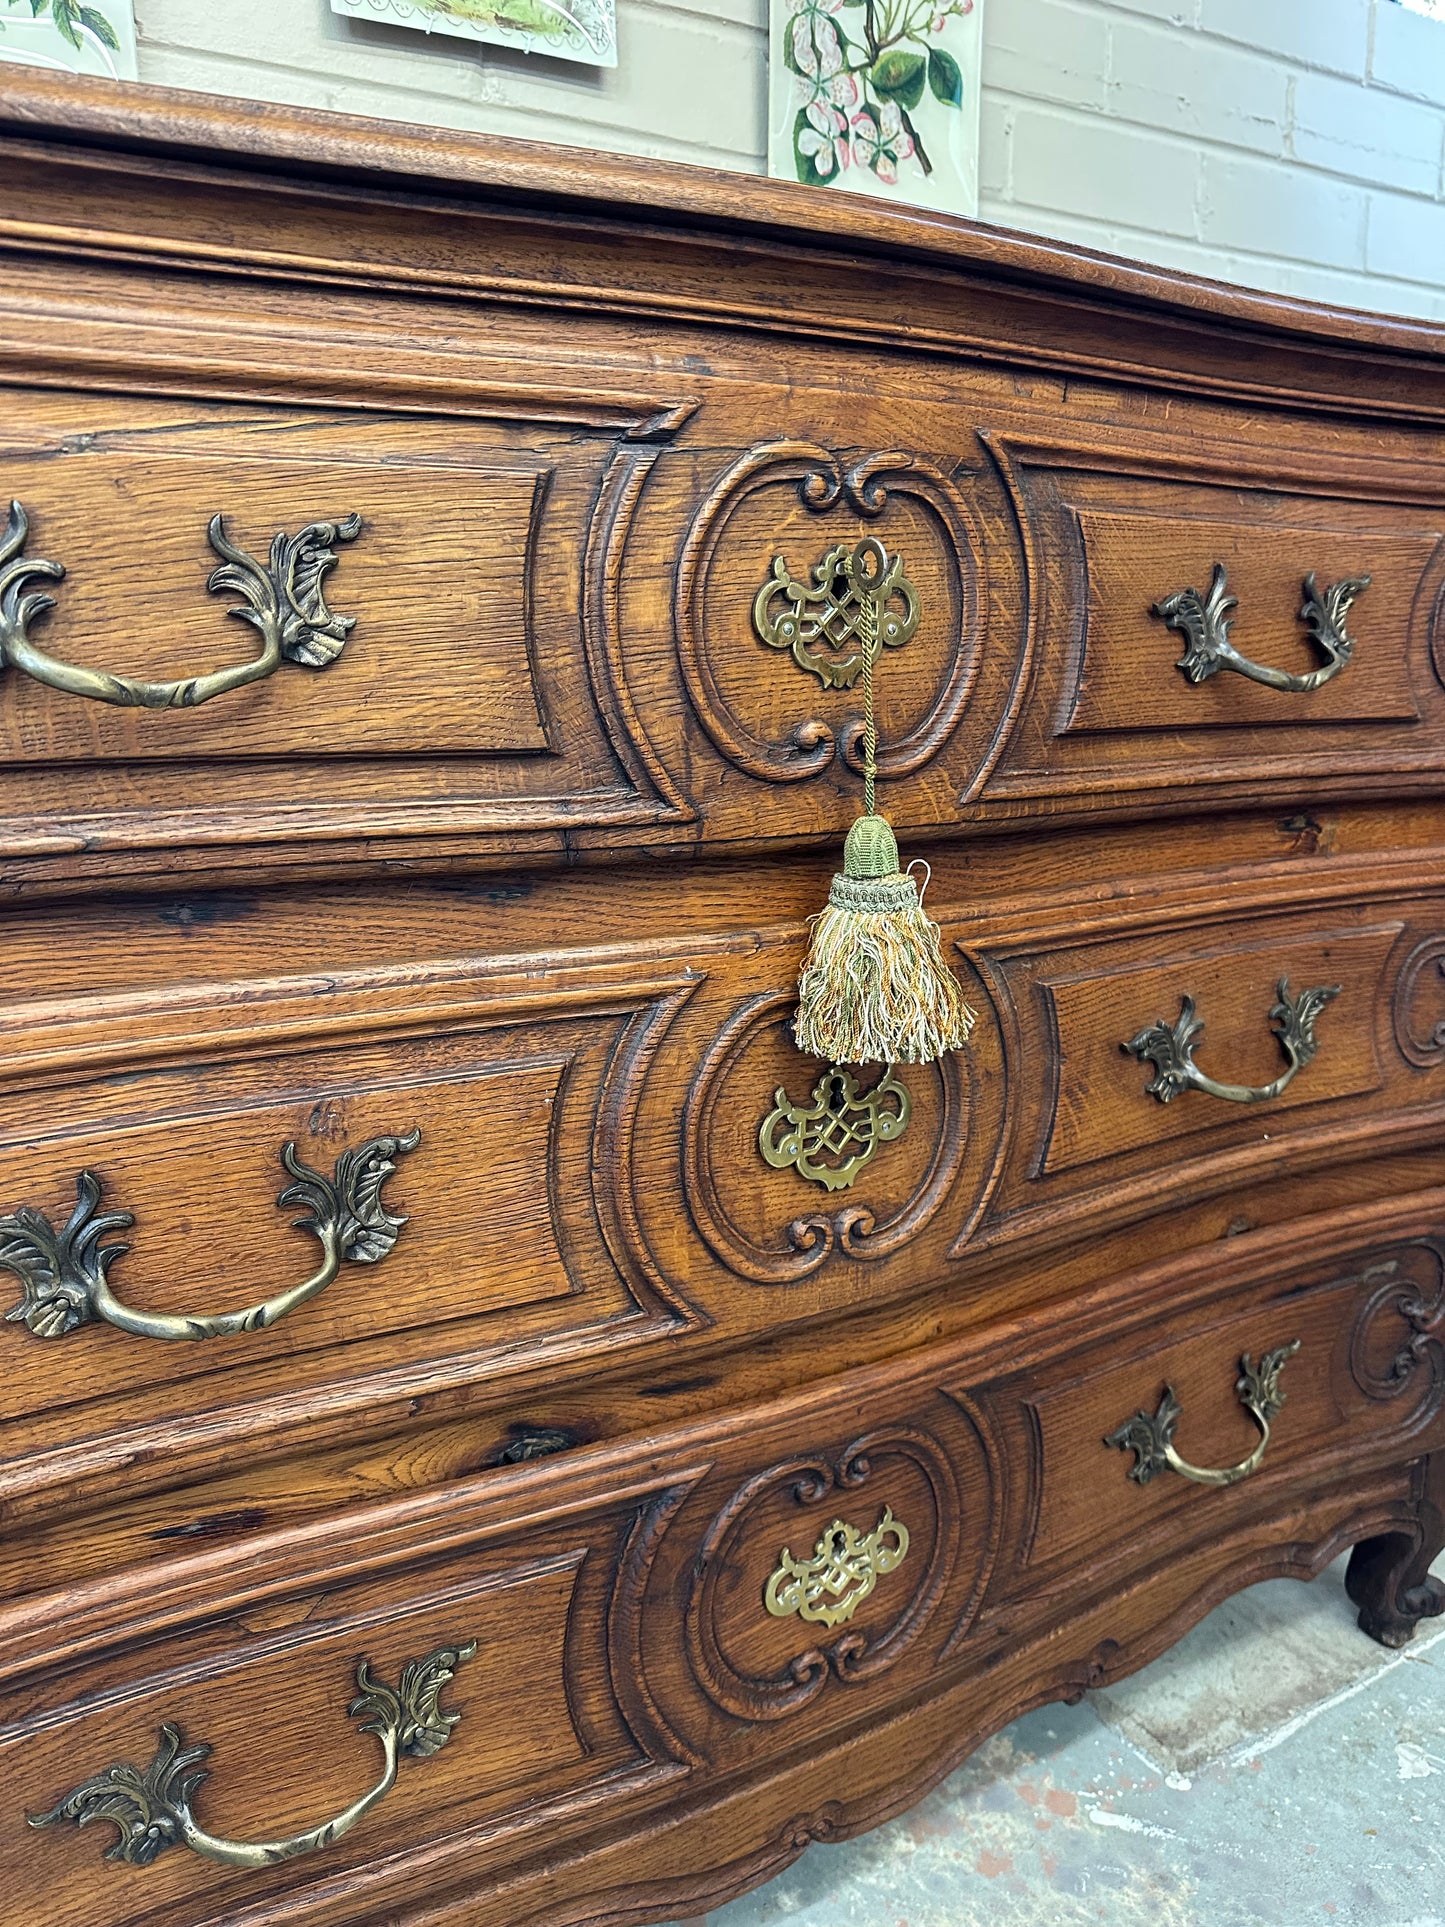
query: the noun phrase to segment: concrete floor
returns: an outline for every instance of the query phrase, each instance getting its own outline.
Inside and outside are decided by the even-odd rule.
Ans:
[[[1049,1706],[1009,1726],[908,1814],[854,1842],[812,1846],[789,1871],[753,1894],[706,1916],[706,1927],[1132,1927],[1445,1927],[1445,1622],[1426,1623],[1408,1650],[1391,1654],[1359,1634],[1343,1588],[1343,1559],[1312,1584],[1270,1580],[1226,1602],[1154,1665],[1075,1707]]]

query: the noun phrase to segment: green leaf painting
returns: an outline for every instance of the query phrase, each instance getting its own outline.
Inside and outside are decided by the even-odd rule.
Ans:
[[[615,0],[330,0],[333,13],[354,19],[375,21],[553,55],[593,66],[616,66]]]
[[[773,65],[770,87],[770,170],[809,185],[888,193],[970,213],[976,207],[979,25],[982,0],[771,0]]]
[[[63,69],[115,78],[136,78],[135,35],[130,0],[0,0],[0,59],[50,69]]]

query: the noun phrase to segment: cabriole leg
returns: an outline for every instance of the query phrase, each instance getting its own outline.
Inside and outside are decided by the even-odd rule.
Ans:
[[[1411,1639],[1420,1620],[1445,1613],[1445,1583],[1429,1574],[1429,1567],[1445,1548],[1445,1453],[1438,1453],[1417,1463],[1418,1521],[1416,1532],[1394,1531],[1361,1542],[1353,1549],[1346,1575],[1346,1589],[1351,1600],[1359,1609],[1358,1622],[1362,1630],[1387,1647],[1400,1648]]]

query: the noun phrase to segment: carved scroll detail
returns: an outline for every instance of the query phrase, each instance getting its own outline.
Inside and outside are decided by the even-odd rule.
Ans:
[[[759,1284],[787,1284],[815,1273],[836,1254],[864,1262],[887,1256],[908,1242],[936,1215],[960,1167],[968,1139],[969,1101],[967,1059],[954,1053],[933,1067],[942,1084],[942,1117],[933,1158],[921,1182],[899,1212],[880,1224],[864,1204],[846,1204],[831,1214],[818,1212],[793,1219],[786,1227],[787,1246],[780,1249],[759,1243],[733,1221],[720,1198],[714,1174],[714,1124],[718,1095],[729,1073],[764,1029],[781,1021],[794,1000],[791,994],[765,992],[740,1006],[702,1059],[688,1097],[684,1118],[684,1191],[692,1221],[713,1252],[735,1273]]]
[[[724,699],[709,658],[703,611],[708,582],[722,537],[742,502],[761,489],[793,483],[800,501],[820,516],[840,505],[871,521],[882,514],[892,496],[912,496],[926,505],[939,524],[939,540],[953,566],[960,606],[959,636],[949,671],[929,711],[911,730],[893,736],[877,759],[880,777],[895,778],[920,768],[939,752],[963,713],[977,671],[978,563],[982,545],[973,515],[954,483],[924,458],[901,450],[871,453],[851,462],[813,442],[783,441],[756,446],[720,476],[698,509],[679,556],[674,599],[676,640],[680,665],[694,711],[718,750],[736,766],[763,780],[788,783],[816,777],[838,758],[857,773],[862,768],[862,714],[852,716],[840,727],[821,716],[801,716],[782,743],[755,734]]]
[[[1352,1379],[1366,1396],[1378,1402],[1394,1401],[1413,1391],[1425,1411],[1433,1409],[1445,1384],[1445,1263],[1434,1244],[1423,1243],[1382,1259],[1363,1273],[1360,1282],[1377,1286],[1359,1311],[1351,1337],[1349,1360]],[[1417,1274],[1422,1266],[1429,1274],[1423,1281]]]
[[[699,1684],[720,1707],[742,1720],[770,1720],[786,1717],[812,1702],[831,1679],[845,1685],[871,1678],[893,1665],[921,1634],[940,1601],[957,1558],[962,1529],[962,1504],[950,1456],[932,1435],[912,1426],[887,1427],[852,1441],[836,1459],[800,1458],[778,1463],[741,1485],[707,1527],[697,1559],[685,1619],[687,1653]],[[897,1614],[880,1637],[851,1626],[826,1643],[806,1647],[791,1660],[783,1673],[768,1677],[744,1672],[729,1659],[718,1630],[719,1584],[739,1569],[742,1542],[755,1511],[781,1488],[789,1488],[800,1508],[819,1506],[836,1491],[852,1494],[864,1489],[878,1466],[899,1459],[911,1462],[923,1476],[931,1496],[931,1549]],[[766,1567],[757,1571],[760,1603]]]
[[[1407,956],[1399,972],[1392,996],[1392,1019],[1397,1046],[1409,1062],[1421,1068],[1433,1068],[1445,1061],[1445,934],[1423,939]],[[1439,1018],[1420,1020],[1416,1001],[1425,1002],[1424,986],[1435,989]]]

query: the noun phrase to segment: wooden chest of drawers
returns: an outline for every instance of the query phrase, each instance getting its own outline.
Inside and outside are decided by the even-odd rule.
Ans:
[[[830,1837],[897,1812],[1017,1711],[1137,1668],[1229,1592],[1271,1573],[1308,1577],[1346,1546],[1364,1630],[1395,1645],[1445,1602],[1426,1570],[1445,1537],[1445,334],[1279,303],[860,201],[835,233],[801,190],[185,96],[16,75],[0,99],[0,491],[12,509],[0,564],[0,1266],[13,1295],[0,1342],[0,1861],[35,1927],[619,1927],[701,1912]],[[857,628],[833,557],[874,533],[907,569],[877,666],[885,798],[978,1021],[966,1052],[883,1074],[803,1058],[789,1030],[801,955],[861,790]]]

